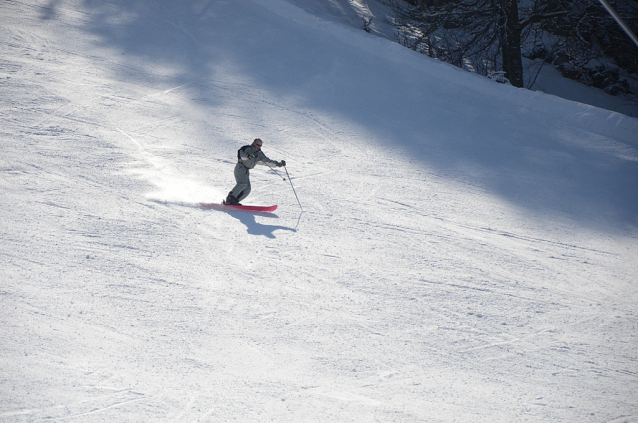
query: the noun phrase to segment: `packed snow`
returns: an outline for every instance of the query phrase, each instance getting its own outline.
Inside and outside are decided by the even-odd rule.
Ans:
[[[140,0],[6,0],[0,3],[0,237],[0,361],[0,421],[132,422],[307,421],[494,422],[638,422],[638,187],[638,118],[545,94],[502,85],[415,53],[350,23],[379,9],[363,0],[331,3],[344,9],[343,17],[311,0]],[[275,214],[204,209],[199,202],[220,202],[232,187],[237,148],[261,137],[267,157],[286,160],[289,176],[262,166],[251,172],[253,191],[245,204],[279,205]]]

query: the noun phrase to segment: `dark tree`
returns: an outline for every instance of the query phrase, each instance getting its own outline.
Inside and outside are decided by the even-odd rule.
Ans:
[[[597,1],[550,0],[543,3],[546,10],[567,10],[568,13],[541,23],[535,35],[538,39],[539,34],[552,37],[557,41],[552,45],[537,42],[534,49],[529,51],[531,57],[540,57],[553,64],[566,76],[586,84],[601,88],[611,94],[626,93],[631,91],[627,81],[620,76],[621,69],[627,74],[638,74],[638,50],[629,37]],[[632,0],[617,0],[611,4],[635,33],[638,26],[638,6]]]
[[[618,67],[630,73],[638,73],[638,52],[630,40],[596,0],[455,0],[384,0],[394,8],[396,19],[392,22],[399,30],[401,41],[404,45],[428,55],[484,75],[502,71],[514,87],[523,87],[523,57],[539,58],[558,67],[565,75],[602,88],[614,86],[607,91],[623,90],[618,74]],[[638,25],[638,11],[633,0],[617,0],[613,5],[633,29]],[[596,67],[597,60],[606,71]]]
[[[500,49],[502,53],[502,65],[505,76],[516,87],[524,87],[521,47],[521,25],[519,18],[517,0],[499,0],[499,6],[498,10],[499,16],[499,22],[497,27],[500,34]]]

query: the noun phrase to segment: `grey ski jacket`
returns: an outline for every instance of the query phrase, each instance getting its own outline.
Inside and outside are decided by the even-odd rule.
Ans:
[[[251,145],[244,148],[242,148],[239,153],[239,160],[238,162],[248,169],[252,169],[258,164],[276,166],[280,163],[268,158],[262,151],[256,152],[254,147]]]

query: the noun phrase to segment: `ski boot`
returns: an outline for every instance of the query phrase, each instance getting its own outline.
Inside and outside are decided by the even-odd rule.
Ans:
[[[225,205],[241,205],[237,200],[236,196],[235,198],[230,192],[227,197],[222,203]]]

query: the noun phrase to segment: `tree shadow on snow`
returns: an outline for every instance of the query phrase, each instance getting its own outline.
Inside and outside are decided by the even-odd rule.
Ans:
[[[334,42],[345,35],[333,30],[339,37],[329,37],[314,29],[303,30],[265,8],[244,8],[233,2],[187,0],[183,2],[160,1],[110,2],[82,0],[83,30],[90,34],[91,48],[106,48],[107,59],[100,66],[110,66],[115,81],[138,84],[159,95],[188,84],[192,92],[182,92],[183,98],[201,109],[202,115],[215,117],[219,123],[191,118],[202,139],[213,138],[205,152],[212,155],[234,153],[238,127],[253,135],[280,131],[272,123],[273,116],[291,122],[288,129],[300,128],[295,137],[303,139],[305,126],[322,136],[308,141],[323,149],[322,138],[330,139],[328,152],[340,153],[339,143],[351,142],[346,136],[331,140],[351,127],[360,139],[395,148],[441,177],[484,189],[526,210],[565,216],[590,226],[608,218],[620,224],[637,225],[638,196],[635,189],[638,173],[634,135],[636,122],[621,115],[504,86],[466,74],[452,66],[414,58],[409,53],[393,49],[389,42],[347,35],[350,42]],[[291,228],[258,224],[252,214],[233,215],[246,225],[250,234],[274,237],[274,230]],[[50,0],[41,20],[55,18],[61,10],[58,0]],[[286,100],[268,107],[267,95]],[[239,110],[228,121],[227,110]],[[386,51],[390,60],[379,60]],[[234,102],[245,95],[245,103]]]

